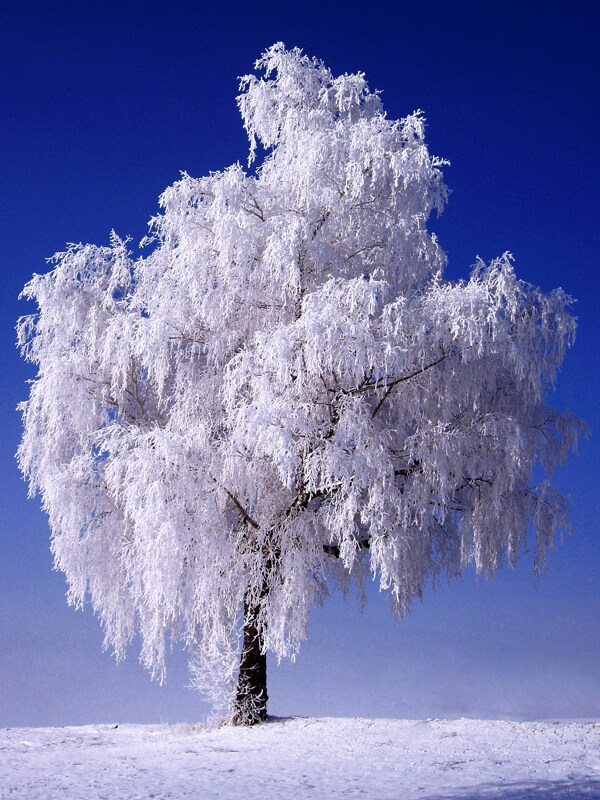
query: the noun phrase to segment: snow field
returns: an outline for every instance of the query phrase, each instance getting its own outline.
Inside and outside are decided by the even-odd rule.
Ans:
[[[600,798],[600,722],[524,722],[462,720],[393,720],[285,718],[247,729],[181,725],[91,725],[80,727],[0,730],[0,798],[15,800],[112,800],[202,798],[236,800],[361,798],[365,800],[421,800],[505,798],[512,800]]]

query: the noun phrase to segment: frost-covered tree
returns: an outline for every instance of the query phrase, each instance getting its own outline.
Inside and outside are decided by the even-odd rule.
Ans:
[[[36,301],[40,313],[20,319],[18,335],[23,354],[39,368],[28,401],[22,404],[25,428],[18,463],[49,514],[55,563],[67,576],[70,602],[80,606],[88,596],[104,627],[107,643],[120,658],[136,630],[141,633],[143,664],[161,677],[169,638],[180,638],[189,648],[196,683],[227,703],[231,720],[248,724],[266,717],[266,651],[289,657],[305,637],[310,607],[326,595],[328,580],[344,586],[372,574],[391,595],[394,614],[402,616],[428,583],[461,574],[469,563],[486,575],[518,560],[530,529],[535,531],[535,569],[539,571],[557,529],[569,527],[565,501],[547,482],[583,427],[576,418],[549,408],[544,399],[576,329],[562,290],[546,294],[516,279],[510,255],[474,267],[469,281],[449,282],[442,277],[446,257],[426,225],[433,208],[440,212],[446,199],[440,160],[428,154],[420,112],[395,122],[386,118],[379,95],[369,90],[362,74],[335,76],[321,63],[277,43],[255,64],[262,77],[243,77],[238,103],[250,143],[249,172],[238,165],[197,180],[185,175],[162,195],[143,256],[133,261],[126,242],[113,235],[109,247],[73,245],[54,257],[52,271],[32,278],[22,294]],[[532,486],[536,463],[547,477]]]

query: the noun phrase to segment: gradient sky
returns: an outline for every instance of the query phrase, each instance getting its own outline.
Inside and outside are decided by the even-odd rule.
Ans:
[[[488,259],[511,250],[519,277],[549,291],[559,285],[578,300],[579,338],[567,357],[552,404],[575,412],[591,425],[592,437],[556,476],[555,485],[570,496],[574,533],[551,552],[548,571],[535,586],[531,554],[525,554],[516,571],[503,570],[490,583],[467,572],[464,579],[428,592],[407,620],[395,625],[384,597],[373,586],[363,615],[356,600],[335,595],[313,614],[307,640],[295,663],[270,664],[271,714],[431,717],[600,717],[600,534],[598,530],[600,394],[598,143],[599,18],[589,3],[577,2],[288,2],[283,5],[241,2],[8,2],[0,10],[0,203],[1,334],[0,445],[0,726],[199,720],[208,709],[187,687],[186,656],[175,648],[164,687],[159,686],[139,667],[135,645],[120,666],[101,649],[102,633],[89,608],[79,613],[66,605],[64,576],[52,571],[48,527],[37,500],[29,501],[14,460],[21,424],[15,405],[26,397],[33,370],[20,359],[14,344],[16,318],[32,310],[17,296],[32,273],[46,270],[45,259],[69,242],[108,243],[110,228],[139,242],[162,191],[184,170],[197,177],[247,158],[247,142],[236,107],[237,76],[247,73],[262,50],[279,40],[324,60],[334,73],[365,71],[370,87],[381,90],[388,117],[397,118],[419,108],[426,113],[430,151],[453,162],[444,172],[452,194],[444,215],[430,223],[449,256],[448,277],[467,277],[476,255]]]

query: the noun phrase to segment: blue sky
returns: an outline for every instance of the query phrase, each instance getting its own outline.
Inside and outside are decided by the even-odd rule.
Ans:
[[[600,717],[600,535],[596,521],[600,468],[598,447],[600,379],[598,165],[599,13],[583,2],[299,3],[172,2],[34,3],[8,0],[0,13],[1,270],[0,323],[2,370],[0,425],[0,726],[71,724],[114,721],[195,721],[207,712],[199,697],[187,689],[186,655],[174,651],[165,687],[152,683],[137,662],[135,646],[121,665],[101,650],[102,634],[89,609],[79,613],[66,606],[63,575],[52,571],[48,527],[37,501],[28,501],[13,458],[21,434],[16,404],[25,397],[31,372],[14,347],[16,318],[31,309],[16,297],[32,273],[46,270],[45,259],[71,241],[106,243],[111,229],[140,241],[161,192],[185,170],[196,177],[246,159],[247,143],[236,108],[237,76],[246,74],[263,49],[280,40],[321,58],[335,73],[365,71],[370,87],[380,89],[389,116],[396,119],[420,107],[427,115],[429,149],[453,162],[444,172],[452,193],[445,213],[430,223],[449,256],[448,277],[466,277],[477,254],[487,260],[510,250],[520,277],[549,291],[559,285],[577,299],[578,338],[567,358],[551,404],[574,411],[591,425],[592,437],[556,476],[556,485],[570,496],[574,534],[551,552],[548,571],[535,586],[531,555],[525,555],[516,571],[505,570],[488,583],[467,572],[464,579],[427,594],[405,621],[395,625],[385,600],[373,586],[364,615],[355,599],[335,596],[312,616],[308,639],[295,663],[270,664],[271,714],[394,716]]]

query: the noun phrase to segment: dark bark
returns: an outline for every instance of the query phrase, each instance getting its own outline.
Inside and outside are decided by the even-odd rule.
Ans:
[[[331,545],[323,544],[323,551],[328,555],[334,556],[336,558],[340,558],[340,551],[338,545]],[[358,542],[358,547],[363,550],[367,550],[370,549],[370,539],[366,539]]]
[[[233,725],[254,725],[267,720],[267,663],[266,654],[263,650],[262,636],[256,623],[258,608],[251,606],[245,601],[244,606],[244,635],[233,718]]]

